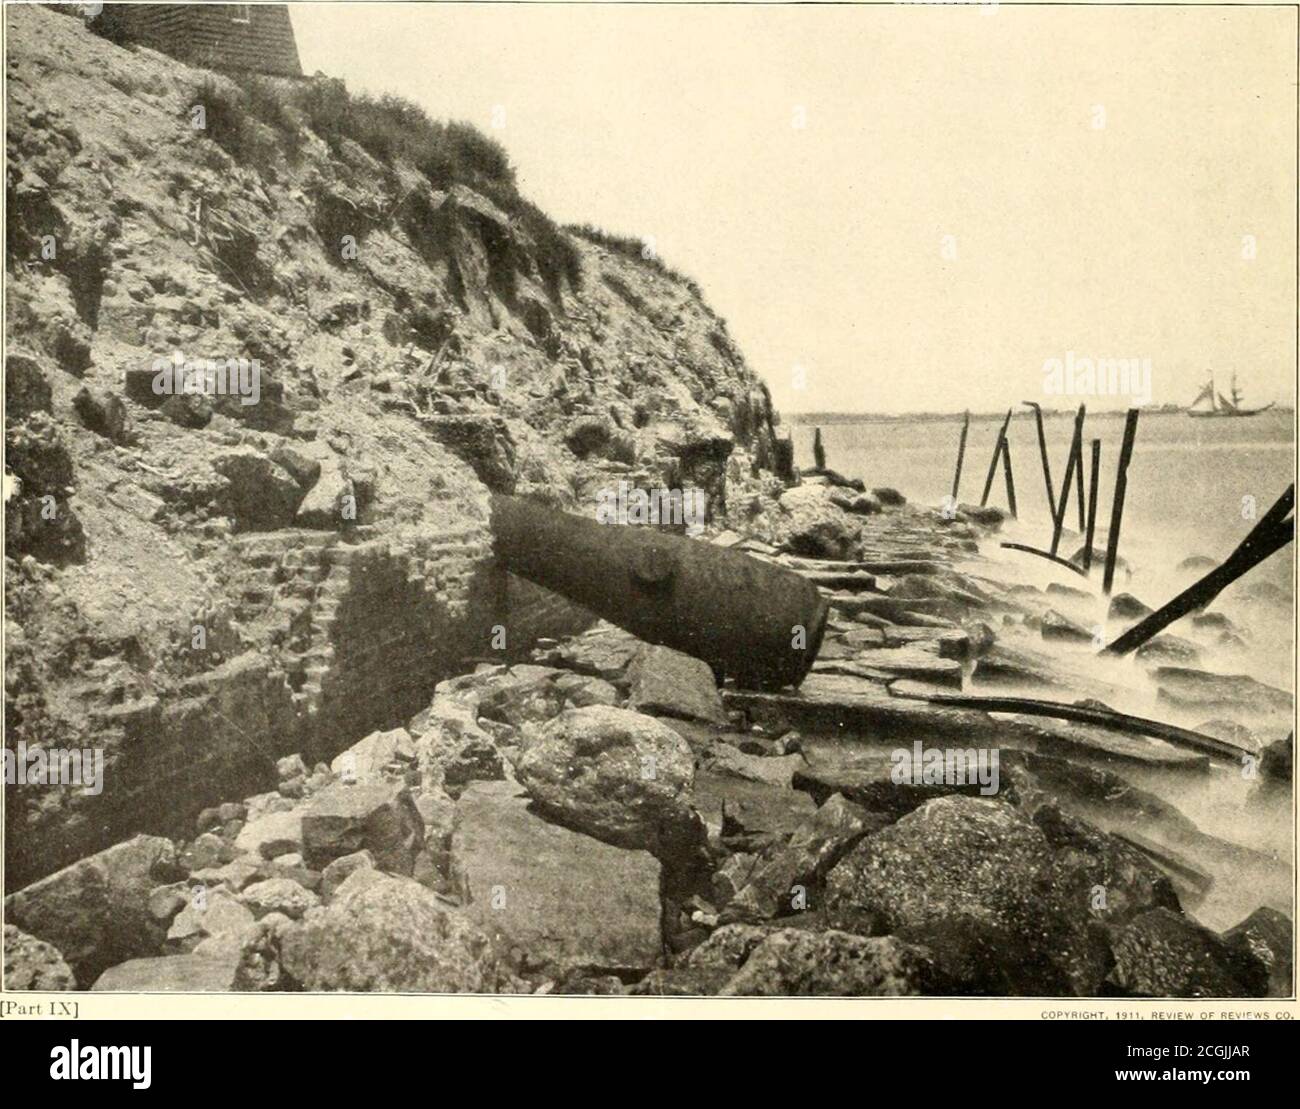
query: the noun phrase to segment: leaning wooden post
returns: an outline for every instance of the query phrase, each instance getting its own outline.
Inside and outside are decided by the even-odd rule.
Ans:
[[[1046,489],[1049,512],[1054,521],[1056,515],[1055,492],[1053,487],[1043,419],[1041,408],[1036,402],[1023,401],[1022,403],[1032,408],[1035,415],[1037,435]]]
[[[1127,471],[1131,458],[1140,410],[1133,408],[1128,410],[1117,469],[1103,580],[1103,593],[1109,597],[1112,588],[1127,486]]]
[[[1224,562],[1158,610],[1148,616],[1105,648],[1108,653],[1123,655],[1139,647],[1176,620],[1191,611],[1205,607],[1227,586],[1291,541],[1294,536],[1294,520],[1292,516],[1295,488],[1293,484]]]
[[[987,503],[999,460],[1000,460],[1012,411],[1010,408],[999,431],[980,503],[981,507],[985,506]]]
[[[1099,439],[1092,439],[1091,446],[1090,494],[1088,505],[1085,545],[1083,555],[1083,569],[1090,572],[1095,532],[1095,526],[1099,495],[1100,452],[1101,444]]]
[[[815,472],[824,472],[826,468],[826,458],[825,451],[822,440],[820,427],[816,427],[814,433],[813,450],[814,458]]]
[[[955,506],[958,500],[958,492],[961,477],[970,419],[970,413],[967,409],[964,419],[960,436],[958,455],[952,489],[951,498]]]
[[[1004,437],[1002,443],[1002,453],[1009,513],[1013,518],[1018,516],[1008,437]]]
[[[1082,471],[1082,428],[1085,410],[1082,404],[1076,414],[1074,430],[1064,479],[1060,497],[1056,504],[1053,525],[1053,535],[1050,552],[1053,556],[1057,554],[1064,527],[1064,519],[1068,505],[1071,487],[1075,480],[1076,471]]]
[[[1086,503],[1084,483],[1083,451],[1083,433],[1085,409],[1081,404],[1077,418],[1076,433],[1078,440],[1078,457],[1076,469],[1076,495],[1078,514],[1078,526],[1080,533],[1084,532],[1086,525]]]

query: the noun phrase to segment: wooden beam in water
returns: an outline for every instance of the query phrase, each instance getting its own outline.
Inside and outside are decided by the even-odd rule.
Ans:
[[[1103,581],[1103,593],[1109,597],[1112,589],[1127,486],[1127,472],[1131,459],[1140,410],[1133,408],[1128,410],[1117,469]]]
[[[960,708],[1050,717],[1115,729],[1124,733],[1152,737],[1238,764],[1243,756],[1256,756],[1256,752],[1210,735],[1158,721],[1104,709],[1034,698],[942,692],[903,679],[889,683],[891,695]]]
[[[1122,655],[1135,650],[1172,623],[1192,611],[1204,608],[1227,586],[1291,541],[1294,536],[1294,520],[1293,515],[1295,486],[1291,485],[1223,564],[1208,573],[1161,608],[1148,616],[1105,648],[1106,653]]]
[[[1012,542],[1003,542],[999,545],[1005,549],[1014,550],[1032,554],[1046,559],[1081,576],[1088,577],[1087,572],[1073,562],[1046,551],[1024,544]]]

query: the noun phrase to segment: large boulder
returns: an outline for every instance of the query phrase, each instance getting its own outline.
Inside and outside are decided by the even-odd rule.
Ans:
[[[784,491],[778,503],[779,510],[774,519],[772,541],[780,548],[794,554],[808,557],[847,560],[854,557],[861,537],[861,527],[855,517],[833,502],[826,487],[821,485],[803,485]]]
[[[566,711],[547,724],[526,726],[521,733],[521,751],[516,768],[517,777],[547,816],[614,845],[644,849],[663,857],[702,840],[703,827],[692,805],[694,762],[690,747],[675,730],[647,715],[608,706],[595,705]]]
[[[1197,998],[1264,997],[1269,993],[1269,971],[1251,951],[1241,945],[1231,944],[1174,910],[1161,908],[1145,913],[1116,930],[1113,938],[1114,966],[1110,976],[1111,985],[1129,996]]]
[[[11,923],[4,926],[4,983],[6,990],[33,991],[76,990],[77,984],[73,972],[55,947],[22,931]]]
[[[1293,924],[1284,913],[1270,907],[1261,907],[1236,926],[1223,934],[1222,939],[1227,943],[1249,952],[1265,967],[1269,976],[1268,996],[1275,997],[1291,996],[1293,964]]]
[[[330,764],[330,771],[346,782],[374,782],[393,777],[392,770],[400,777],[402,767],[415,765],[417,754],[414,742],[404,727],[381,732],[374,732],[338,755]]]
[[[279,945],[280,965],[284,974],[301,989],[312,991],[401,992],[495,992],[500,981],[489,939],[476,924],[413,879],[387,875],[372,869],[358,869],[341,885],[328,906],[308,911],[302,922],[281,931]]]
[[[185,993],[224,992],[236,989],[238,983],[239,957],[237,952],[212,955],[188,954],[134,959],[108,969],[90,986],[93,992],[149,993],[156,992],[181,992]]]
[[[423,824],[409,792],[400,782],[375,782],[351,784],[340,782],[327,787],[314,796],[302,813],[302,854],[308,866],[318,870],[335,859],[366,849],[370,852],[380,870],[407,875],[412,872],[415,857],[423,844]]]
[[[728,721],[712,670],[704,661],[667,647],[646,645],[634,659],[628,671],[630,689],[628,707],[639,712],[726,725]]]
[[[153,887],[179,877],[175,870],[175,849],[170,840],[142,834],[79,861],[5,898],[5,921],[58,948],[80,982],[93,982],[105,968],[138,955],[157,953],[166,935],[167,923],[156,920],[148,908]]]
[[[236,530],[271,530],[286,527],[293,522],[303,495],[293,476],[263,453],[247,448],[241,448],[224,453],[214,461],[214,469],[229,483],[221,499],[221,510],[232,519]]]
[[[789,928],[772,931],[752,949],[738,971],[718,991],[724,996],[911,996],[943,992],[943,978],[928,950],[891,936],[868,938],[836,930],[816,931]]]
[[[528,799],[514,782],[470,784],[457,802],[451,849],[453,872],[469,911],[488,934],[523,951],[534,964],[555,971],[643,971],[654,965],[663,953],[660,929],[660,864],[648,852],[616,847],[546,821],[529,810]]]

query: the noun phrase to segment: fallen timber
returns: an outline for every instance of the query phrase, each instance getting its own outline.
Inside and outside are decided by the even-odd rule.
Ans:
[[[765,690],[801,683],[818,654],[830,609],[815,585],[791,570],[724,548],[650,528],[606,526],[521,497],[495,495],[491,502],[491,523],[497,560],[505,569],[565,597],[649,643],[666,645],[706,661],[719,676],[731,676],[741,685]]]
[[[1179,746],[1189,748],[1222,760],[1239,764],[1243,756],[1256,757],[1256,752],[1219,738],[1159,721],[1100,708],[1025,697],[975,695],[945,692],[900,680],[889,686],[891,695],[964,710],[1042,716],[1111,728],[1131,734],[1149,736]]]
[[[1228,559],[1158,610],[1145,618],[1106,647],[1105,652],[1117,655],[1126,654],[1138,648],[1169,625],[1188,613],[1205,607],[1227,586],[1291,541],[1294,535],[1294,519],[1291,515],[1294,505],[1295,488],[1293,484],[1259,521]]]
[[[1086,570],[1072,562],[1052,552],[1042,550],[1026,544],[1011,542],[1001,542],[1001,548],[1032,554],[1044,558],[1085,578],[1089,576]]]

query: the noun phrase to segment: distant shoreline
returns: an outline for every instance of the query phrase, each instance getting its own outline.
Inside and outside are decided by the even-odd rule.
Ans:
[[[964,418],[964,411],[938,413],[934,412],[922,412],[895,414],[875,413],[797,412],[784,412],[780,413],[784,423],[794,426],[910,422],[950,422]],[[1143,415],[1185,415],[1186,408],[1179,406],[1146,406],[1142,408]],[[1103,410],[1088,410],[1089,418],[1124,418],[1125,409]],[[1002,420],[1007,413],[1003,410],[970,413],[972,420]],[[1056,409],[1042,408],[1044,418],[1072,417],[1076,409],[1072,407]],[[1295,409],[1289,406],[1278,406],[1270,411],[1281,414],[1294,415]],[[1028,407],[1016,406],[1014,411],[1028,415],[1031,411]]]

